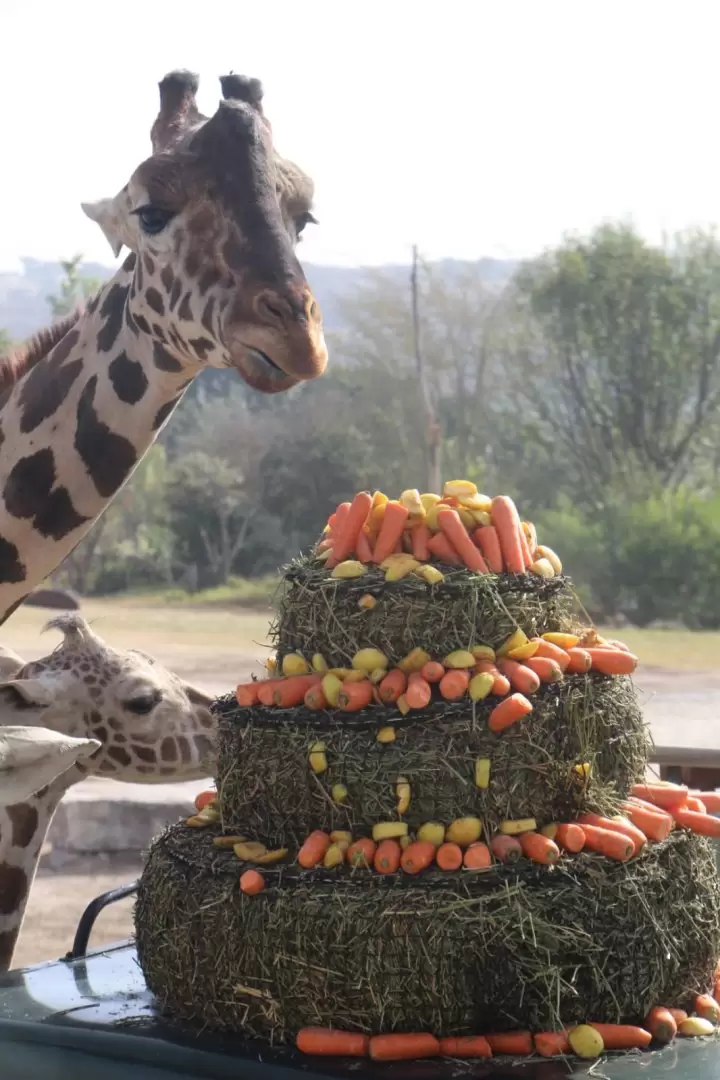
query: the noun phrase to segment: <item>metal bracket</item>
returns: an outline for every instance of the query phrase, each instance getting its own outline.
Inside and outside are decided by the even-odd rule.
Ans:
[[[130,884],[111,890],[95,898],[85,909],[79,921],[71,951],[64,956],[62,960],[71,961],[86,956],[90,936],[98,916],[109,905],[136,893],[138,886],[138,880]]]

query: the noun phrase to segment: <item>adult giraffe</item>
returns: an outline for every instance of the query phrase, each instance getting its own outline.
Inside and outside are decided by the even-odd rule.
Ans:
[[[216,724],[208,708],[212,699],[136,650],[118,651],[110,647],[74,612],[57,617],[47,625],[62,630],[64,639],[51,655],[26,664],[7,649],[0,656],[0,726],[0,972],[9,968],[44,840],[58,804],[69,787],[91,774],[127,781],[160,782],[200,779],[212,771],[210,759]]]
[[[234,367],[250,386],[264,393],[278,393],[322,373],[328,361],[320,313],[293,249],[311,216],[313,182],[296,166],[276,155],[263,109],[260,82],[233,74],[220,79],[223,99],[213,117],[203,117],[196,108],[197,76],[178,70],[160,82],[160,109],[151,131],[153,151],[115,198],[82,207],[101,227],[117,256],[124,245],[132,251],[116,275],[89,303],[86,310],[45,333],[36,344],[0,365],[0,624],[70,553],[129,477],[196,376],[206,367]]]

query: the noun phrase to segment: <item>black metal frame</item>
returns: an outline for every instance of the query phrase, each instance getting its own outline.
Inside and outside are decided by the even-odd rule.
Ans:
[[[85,909],[79,921],[72,948],[63,958],[66,962],[86,957],[90,935],[99,914],[109,905],[136,893],[138,886],[137,880],[129,884],[109,891],[95,898]]]

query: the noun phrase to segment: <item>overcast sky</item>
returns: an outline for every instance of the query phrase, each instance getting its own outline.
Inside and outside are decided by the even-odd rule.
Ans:
[[[278,149],[308,170],[316,180],[319,227],[310,229],[300,252],[308,262],[354,264],[405,261],[414,240],[428,257],[525,256],[557,242],[566,231],[586,231],[606,218],[631,220],[653,240],[668,230],[720,222],[720,4],[715,0],[426,0],[202,0],[59,0],[0,0],[0,82],[3,104],[0,194],[0,269],[12,268],[21,254],[54,260],[78,252],[111,265],[113,259],[100,231],[81,214],[79,201],[115,194],[149,150],[149,130],[157,108],[157,82],[170,68],[187,67],[201,74],[200,108],[211,112],[220,96],[217,76],[232,69],[262,78]]]

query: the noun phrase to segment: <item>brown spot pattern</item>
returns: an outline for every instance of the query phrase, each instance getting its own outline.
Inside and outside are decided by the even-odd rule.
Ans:
[[[16,804],[6,808],[6,812],[10,820],[12,829],[12,845],[21,848],[26,848],[30,843],[37,832],[39,818],[37,809],[34,805],[24,804]]]
[[[122,328],[124,311],[129,289],[129,285],[114,284],[109,290],[100,309],[100,314],[106,320],[97,335],[97,348],[103,352],[109,352],[113,348]]]
[[[10,865],[6,863],[0,863],[0,915],[11,915],[18,910],[27,893],[29,883],[26,874],[22,868]]]
[[[153,357],[155,365],[161,370],[171,372],[177,372],[182,370],[182,363],[173,356],[159,343],[155,342],[153,346]]]
[[[153,286],[149,286],[145,292],[145,298],[149,307],[159,315],[163,315],[165,311],[164,301],[161,293]]]
[[[116,394],[120,400],[128,404],[135,404],[141,400],[148,387],[148,381],[141,363],[128,357],[126,352],[122,351],[110,364],[108,374]]]
[[[137,455],[133,444],[110,429],[98,415],[94,403],[98,377],[94,375],[89,379],[80,396],[77,408],[77,423],[74,444],[99,494],[104,497],[114,494],[125,480],[135,463]]]

